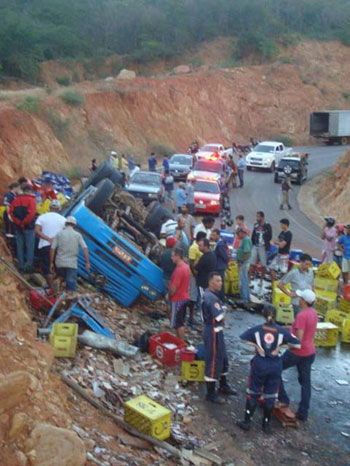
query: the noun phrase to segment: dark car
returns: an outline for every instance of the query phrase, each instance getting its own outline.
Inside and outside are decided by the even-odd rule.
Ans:
[[[169,162],[169,167],[171,175],[173,176],[175,180],[186,180],[187,176],[191,170],[193,163],[193,156],[188,154],[174,154],[171,158]]]
[[[129,185],[124,188],[136,197],[142,199],[144,204],[147,205],[156,200],[162,202],[164,197],[163,192],[162,178],[160,174],[156,172],[139,171],[132,176]]]
[[[286,176],[290,176],[292,182],[300,185],[307,180],[308,172],[308,165],[307,156],[304,154],[294,154],[296,155],[281,158],[275,170],[274,180],[276,184],[283,180]]]

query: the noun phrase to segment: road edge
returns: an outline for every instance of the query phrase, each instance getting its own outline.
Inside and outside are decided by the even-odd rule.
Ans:
[[[306,183],[307,184],[302,185],[297,196],[297,198],[300,210],[314,223],[320,227],[322,227],[324,223],[324,218],[325,214],[322,210],[318,204],[317,199],[316,193],[319,185],[323,183],[327,174],[321,173],[311,180]]]

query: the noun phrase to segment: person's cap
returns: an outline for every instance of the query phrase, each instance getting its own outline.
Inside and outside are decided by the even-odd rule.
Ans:
[[[296,291],[296,295],[301,298],[309,304],[310,304],[314,303],[316,299],[316,295],[313,291],[309,289],[304,289],[306,290],[298,290]]]
[[[110,155],[114,156],[118,154],[114,151],[111,151]]]
[[[75,217],[71,216],[68,216],[66,219],[66,224],[68,223],[73,225],[77,225],[77,219],[76,221]]]
[[[55,209],[60,209],[61,205],[59,201],[60,200],[52,200],[50,204],[50,208]]]
[[[335,224],[335,219],[332,217],[325,217],[324,219],[326,222],[332,226]]]
[[[171,248],[175,246],[177,242],[176,238],[172,236],[171,236],[167,238],[166,239],[166,246],[167,248]]]

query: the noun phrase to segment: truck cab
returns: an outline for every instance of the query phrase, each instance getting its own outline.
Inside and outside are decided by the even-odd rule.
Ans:
[[[283,157],[288,155],[292,153],[292,148],[286,148],[282,142],[272,141],[265,141],[260,143],[247,155],[246,160],[246,164],[247,170],[251,170],[254,168],[258,168],[272,172],[274,172],[276,166],[278,166],[279,160]]]

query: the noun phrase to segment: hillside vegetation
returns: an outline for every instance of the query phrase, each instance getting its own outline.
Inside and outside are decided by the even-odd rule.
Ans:
[[[194,47],[202,42],[224,36],[235,38],[232,42],[232,62],[238,60],[250,53],[257,53],[261,62],[269,60],[278,53],[278,45],[291,43],[303,38],[313,38],[325,40],[338,39],[346,44],[350,44],[350,0],[73,0],[2,0],[0,6],[1,27],[0,32],[0,73],[32,80],[38,79],[40,62],[48,60],[94,58],[97,62],[111,54],[126,55],[129,60],[144,62],[170,57]]]

